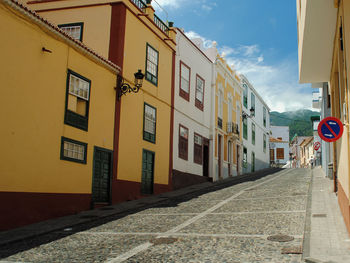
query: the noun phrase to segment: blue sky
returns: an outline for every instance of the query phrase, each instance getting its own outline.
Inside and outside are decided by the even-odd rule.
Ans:
[[[296,9],[296,0],[180,0],[153,0],[152,4],[155,8],[158,16],[165,20],[174,21],[174,26],[182,28],[190,38],[202,38],[207,46],[211,45],[212,41],[216,41],[219,52],[224,54],[228,63],[239,72],[245,74],[256,89],[273,111],[286,111],[304,108],[311,108],[312,96],[312,91],[309,85],[299,85],[298,80],[298,59]],[[158,2],[165,12],[155,3]]]

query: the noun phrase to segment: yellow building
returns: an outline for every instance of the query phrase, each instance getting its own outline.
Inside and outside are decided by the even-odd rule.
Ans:
[[[160,193],[171,189],[172,152],[173,106],[175,49],[175,31],[162,22],[155,14],[151,4],[147,4],[140,0],[114,0],[110,1],[90,0],[68,0],[64,1],[32,1],[28,6],[58,26],[67,33],[87,44],[97,51],[122,68],[122,76],[126,82],[133,83],[134,73],[141,69],[145,76],[141,90],[137,94],[129,93],[116,99],[116,114],[115,118],[116,130],[114,140],[114,152],[113,175],[111,191],[112,195],[110,202],[114,203],[122,201],[135,199],[147,194]]]
[[[332,154],[335,191],[338,192],[338,201],[348,230],[350,233],[350,141],[349,117],[349,95],[348,80],[350,77],[350,73],[347,66],[350,60],[350,41],[348,37],[350,36],[350,2],[345,0],[333,1],[323,1],[297,0],[298,37],[299,41],[299,78],[301,83],[308,83],[319,84],[324,87],[323,92],[326,94],[325,107],[331,109],[331,116],[338,118],[344,124],[344,131],[342,137],[335,142],[331,143],[333,147],[329,147]]]
[[[0,0],[0,14],[1,34],[7,41],[1,41],[0,62],[1,95],[0,100],[1,113],[0,118],[1,125],[0,134],[1,138],[0,189],[0,198],[2,202],[0,209],[0,230],[11,228],[58,216],[76,213],[90,208],[93,200],[104,194],[103,184],[109,185],[112,174],[115,105],[116,95],[115,87],[116,77],[120,70],[116,65],[92,51],[80,42],[63,35],[58,28],[51,25],[39,16],[12,0]]]
[[[240,84],[240,80],[235,71],[231,69],[223,57],[217,56],[215,66],[216,79],[215,86],[215,158],[214,163],[216,178],[213,180],[221,179],[240,174],[242,171],[241,163],[242,157],[242,141],[241,124],[242,120],[241,116],[242,108],[242,89]]]

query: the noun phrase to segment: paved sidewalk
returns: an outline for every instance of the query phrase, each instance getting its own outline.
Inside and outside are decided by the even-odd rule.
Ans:
[[[323,262],[350,263],[350,238],[345,225],[338,203],[336,194],[333,191],[333,181],[325,177],[325,174],[320,166],[313,169],[311,206],[309,212],[309,222],[307,222],[304,251],[305,262]]]

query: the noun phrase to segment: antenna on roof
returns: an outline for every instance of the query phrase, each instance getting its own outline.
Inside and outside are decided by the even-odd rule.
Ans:
[[[168,21],[168,14],[164,8],[155,0],[153,0],[155,3],[156,1],[156,3],[161,10],[166,14],[166,21]]]

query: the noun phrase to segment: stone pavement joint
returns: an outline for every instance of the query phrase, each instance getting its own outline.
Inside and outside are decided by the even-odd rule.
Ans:
[[[198,192],[209,191],[213,191],[240,183],[259,179],[268,175],[276,173],[284,169],[274,168],[268,168],[256,172],[228,178],[213,183],[211,182],[207,182],[168,192],[158,195],[152,196],[117,204],[112,206],[113,210],[103,210],[99,209],[84,211],[78,214],[56,218],[6,231],[0,231],[0,246],[8,245],[14,243],[24,241],[28,239],[39,237],[53,232],[62,230],[66,228],[78,227],[93,222],[98,222],[99,220],[120,214],[131,213],[149,206],[153,206],[158,203],[161,203],[167,200],[172,200],[172,198],[182,197],[190,194],[192,195]]]
[[[231,201],[236,198],[242,194],[246,191],[254,188],[254,189],[260,186],[268,183],[272,181],[277,179],[283,175],[287,174],[290,171],[286,170],[271,178],[267,180],[257,184],[258,185],[249,186],[235,194],[224,200],[215,205],[194,217],[175,227],[167,231],[159,236],[157,237],[168,237],[195,222],[207,215]],[[146,250],[151,247],[147,241],[146,243],[142,244],[119,256],[113,260],[106,262],[109,263],[119,263],[124,261],[132,257],[137,254]]]
[[[194,262],[257,262],[300,263],[303,255],[293,254],[281,254],[282,249],[302,246],[305,220],[307,194],[311,179],[311,170],[305,169],[290,169],[256,180],[219,188],[217,184],[214,190],[200,190],[198,194],[191,194],[184,196],[173,196],[162,203],[156,203],[133,212],[99,221],[98,224],[87,224],[84,229],[74,226],[69,234],[60,238],[57,234],[66,234],[62,230],[38,237],[45,240],[40,245],[34,244],[31,239],[25,242],[31,242],[29,248],[23,243],[15,244],[21,246],[22,252],[12,250],[13,244],[0,249],[1,255],[9,255],[2,259],[16,262],[51,263],[55,262],[66,263],[78,262],[85,263],[115,263],[124,261],[129,263],[144,262],[150,263],[169,262],[183,263]],[[268,236],[282,234],[294,237],[292,241],[285,243],[267,241]],[[160,237],[175,238],[176,242],[169,244],[150,245],[151,241]],[[280,196],[279,200],[271,199],[248,201],[236,201],[239,197],[259,197]],[[207,215],[187,225],[192,218],[203,213]],[[244,212],[240,214],[221,214],[216,212]],[[289,198],[297,194],[303,194],[304,197]],[[220,203],[224,205],[214,210],[215,206]],[[285,211],[303,211],[299,213],[289,213]],[[225,200],[232,200],[225,204],[221,202]],[[194,213],[186,216],[184,212]],[[259,213],[271,210],[271,213]],[[170,233],[175,230],[179,232]],[[52,235],[53,239],[49,240]]]

